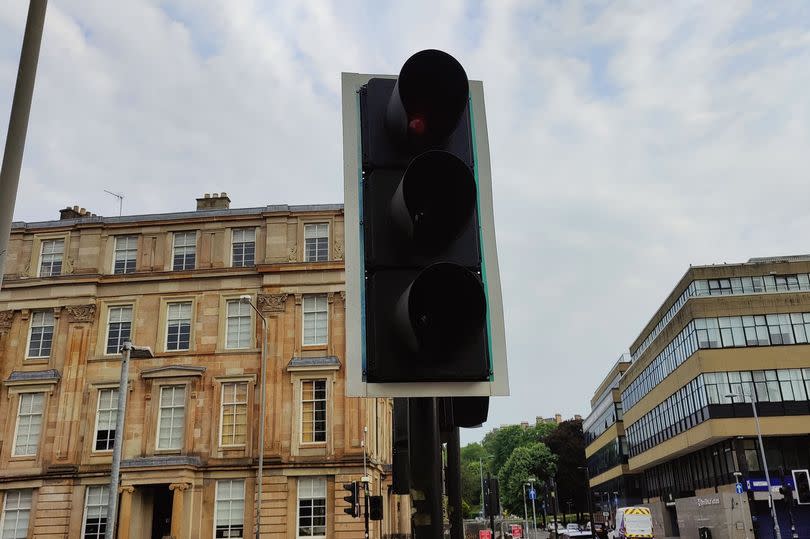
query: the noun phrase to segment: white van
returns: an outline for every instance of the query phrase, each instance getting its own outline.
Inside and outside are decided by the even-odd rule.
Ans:
[[[648,507],[636,506],[634,507],[628,507],[618,508],[616,512],[616,537],[620,539],[654,538],[651,511]]]

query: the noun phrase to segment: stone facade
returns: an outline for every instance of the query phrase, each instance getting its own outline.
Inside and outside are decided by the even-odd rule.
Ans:
[[[57,221],[14,224],[0,304],[0,502],[7,517],[19,499],[28,518],[28,537],[94,537],[94,496],[108,483],[112,451],[105,446],[111,407],[105,400],[119,384],[120,357],[114,350],[130,315],[128,332],[134,345],[151,347],[154,358],[131,360],[120,492],[118,538],[137,538],[167,535],[179,538],[246,537],[254,534],[259,424],[265,421],[264,474],[260,513],[262,538],[362,537],[363,521],[346,515],[341,484],[363,476],[364,439],[372,492],[384,496],[384,521],[371,523],[372,538],[408,533],[409,499],[389,494],[391,451],[391,401],[383,399],[361,399],[344,397],[345,341],[344,317],[343,216],[341,205],[202,210],[184,213],[107,218],[91,215]],[[268,341],[266,410],[259,410],[262,338]],[[54,245],[63,249],[60,272],[44,278]],[[243,229],[253,241],[254,260],[242,267],[233,267],[244,255]],[[247,294],[266,321],[266,329],[255,310],[239,310],[239,297]],[[308,225],[327,225],[317,229],[321,239],[307,245]],[[174,270],[176,262],[194,250],[192,267]],[[189,232],[190,245],[184,249],[175,232]]]

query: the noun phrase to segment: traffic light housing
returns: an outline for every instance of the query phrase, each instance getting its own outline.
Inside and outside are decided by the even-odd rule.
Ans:
[[[378,520],[376,521],[383,520],[384,511],[383,508],[383,497],[380,495],[373,495],[369,497],[369,519],[373,521]]]
[[[801,505],[806,505],[810,504],[810,472],[806,469],[800,469],[798,470],[792,470],[792,472],[795,488],[795,498],[797,503]]]
[[[500,512],[499,489],[499,483],[497,477],[489,477],[484,480],[484,517],[498,516]]]
[[[342,498],[349,504],[349,508],[344,508],[345,513],[355,518],[360,517],[359,488],[359,483],[355,481],[350,483],[343,484],[343,489],[349,491],[349,495]]]
[[[470,80],[458,60],[439,50],[424,50],[407,59],[397,77],[344,74],[344,154],[346,187],[347,355],[349,363],[347,394],[369,396],[483,396],[507,394],[502,312],[493,225],[488,152],[481,85]]]

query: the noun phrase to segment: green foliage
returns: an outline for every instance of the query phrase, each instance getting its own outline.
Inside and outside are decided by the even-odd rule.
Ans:
[[[542,423],[534,426],[510,425],[495,429],[486,435],[482,442],[483,449],[492,457],[491,463],[489,468],[494,474],[498,474],[508,458],[517,447],[528,445],[537,442],[543,442],[548,435],[555,430],[556,424],[551,424]]]
[[[530,444],[520,446],[514,449],[500,470],[498,475],[500,487],[501,504],[505,509],[513,514],[519,515],[523,514],[523,486],[527,479],[533,477],[541,481],[555,474],[557,457],[553,454],[545,444],[538,442],[531,442]]]
[[[587,511],[587,481],[585,471],[579,468],[586,466],[584,439],[581,420],[563,421],[556,429],[547,436],[546,441],[549,448],[559,457],[556,477],[558,488],[560,508],[563,508],[568,500],[572,501],[573,511]]]
[[[498,477],[500,484],[501,503],[505,510],[517,515],[523,515],[523,502],[522,483],[531,476],[543,481],[551,477],[556,477],[560,498],[561,509],[565,508],[564,503],[571,499],[576,510],[585,510],[584,498],[586,489],[584,472],[578,468],[585,465],[584,452],[584,440],[582,434],[581,421],[565,421],[559,425],[552,423],[541,423],[533,426],[519,425],[509,425],[495,429],[486,434],[482,442],[469,444],[461,449],[462,498],[473,514],[477,514],[481,504],[481,468],[485,477],[488,471]]]
[[[462,499],[467,501],[471,505],[480,505],[481,489],[481,475],[478,460],[465,462],[462,458],[461,468],[462,482]]]
[[[488,456],[486,451],[480,443],[475,442],[469,444],[461,449],[461,458],[462,462],[477,462],[480,460],[486,460]]]

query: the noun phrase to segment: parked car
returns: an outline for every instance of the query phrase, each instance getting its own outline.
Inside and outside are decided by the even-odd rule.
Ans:
[[[549,532],[553,532],[555,528],[555,526],[553,522],[549,522],[547,525],[546,530]],[[565,531],[565,527],[563,527],[558,521],[556,524],[556,529],[558,533]]]

